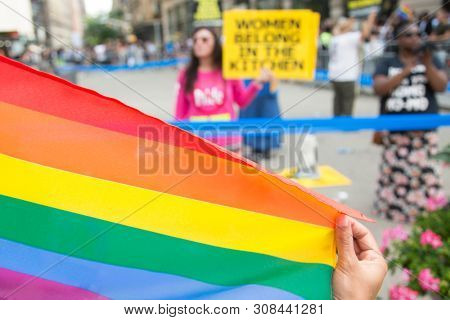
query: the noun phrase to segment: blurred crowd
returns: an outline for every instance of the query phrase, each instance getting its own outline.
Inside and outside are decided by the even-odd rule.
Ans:
[[[371,13],[364,19],[357,20],[353,18],[347,18],[343,17],[334,22],[328,19],[323,21],[320,32],[317,69],[323,72],[332,85],[334,92],[333,110],[335,116],[345,116],[352,115],[354,102],[359,83],[372,86],[372,77],[380,58],[394,57],[398,53],[399,39],[402,35],[395,32],[401,24],[414,24],[418,29],[418,44],[413,50],[419,55],[429,52],[444,68],[449,66],[448,52],[450,48],[450,39],[449,10],[448,6],[444,6],[432,14],[428,12],[415,13],[408,5],[402,4],[388,15],[380,11]],[[405,30],[405,34],[411,34],[410,30]]]
[[[169,41],[164,46],[160,46],[150,41],[143,41],[138,39],[135,35],[131,34],[124,39],[116,39],[92,46],[86,46],[81,49],[77,49],[70,47],[62,47],[55,49],[51,49],[43,45],[39,45],[31,43],[22,46],[21,50],[12,50],[9,48],[0,48],[0,55],[4,55],[24,63],[37,69],[47,72],[58,74],[60,69],[66,66],[79,65],[126,65],[132,67],[141,65],[145,62],[185,56],[192,46],[191,40],[189,39],[183,42],[179,41]]]
[[[134,34],[130,34],[124,39],[115,39],[93,46],[86,46],[81,49],[75,49],[68,47],[62,47],[55,49],[49,49],[42,45],[29,44],[19,53],[12,54],[4,48],[0,48],[0,54],[7,55],[26,64],[48,72],[57,73],[58,68],[68,65],[91,64],[110,65],[123,65],[134,66],[142,64],[148,61],[186,56],[192,47],[192,39],[186,39],[178,41],[168,41],[162,45],[149,41],[138,39]],[[406,5],[401,5],[389,16],[378,14],[358,47],[358,60],[364,60],[363,72],[369,74],[375,70],[373,60],[379,56],[388,54],[396,44],[393,34],[396,25],[403,21],[414,21],[418,23],[423,40],[435,43],[434,52],[443,63],[447,64],[448,43],[450,38],[449,13],[445,7],[434,13],[426,12],[416,13]],[[337,21],[330,19],[324,19],[321,24],[320,34],[318,40],[318,52],[317,69],[328,70],[332,39],[340,34],[360,29],[367,21],[341,17]]]
[[[144,41],[140,40],[133,34],[128,36],[126,40],[111,40],[106,43],[97,45],[93,47],[89,47],[85,49],[86,62],[90,61],[100,64],[124,65],[133,66],[142,64],[147,61],[157,60],[167,58],[174,58],[184,54],[189,50],[189,41],[182,42],[178,41],[169,41],[164,46],[160,46],[151,41]]]
[[[383,55],[388,54],[394,50],[396,43],[394,36],[394,30],[397,25],[405,21],[414,22],[418,24],[424,44],[428,42],[434,43],[434,52],[439,58],[441,62],[446,63],[447,56],[446,51],[448,52],[450,36],[450,15],[447,7],[443,7],[433,13],[426,11],[416,13],[407,5],[400,5],[393,13],[388,16],[377,14],[368,32],[364,37],[360,49],[359,55],[362,60],[369,61]],[[355,29],[358,28],[358,22],[363,25],[366,21],[362,20],[358,21],[350,18],[341,18],[336,21],[330,19],[326,19],[322,22],[319,39],[319,51],[318,68],[326,69],[328,66],[330,50],[330,45],[334,36],[347,32],[352,31],[351,28]],[[372,73],[373,71],[369,64],[363,68],[368,73]],[[355,23],[350,29],[346,28],[351,21]]]

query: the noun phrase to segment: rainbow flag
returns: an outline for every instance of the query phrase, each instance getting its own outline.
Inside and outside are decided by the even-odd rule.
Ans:
[[[414,13],[410,6],[406,4],[402,4],[400,5],[399,5],[395,12],[398,17],[402,20],[409,21],[413,21],[414,19]]]
[[[327,299],[332,297],[331,278],[336,256],[333,227],[338,213],[344,213],[359,218],[365,218],[362,214],[330,200],[282,177],[271,174],[252,163],[191,134],[129,107],[120,102],[0,56],[0,297],[11,299]]]

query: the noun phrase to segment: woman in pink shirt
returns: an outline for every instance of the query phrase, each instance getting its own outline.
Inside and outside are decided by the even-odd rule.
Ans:
[[[246,87],[242,80],[232,80],[224,79],[222,75],[222,49],[218,38],[213,31],[205,27],[200,27],[193,32],[193,47],[189,64],[178,76],[178,93],[176,103],[175,118],[179,120],[194,121],[231,121],[237,118],[235,104],[242,108],[250,103],[262,87],[262,83],[270,80],[272,76],[268,70],[262,70],[260,77]],[[231,150],[239,150],[241,141],[241,135],[227,135],[225,136],[213,136],[208,139]]]

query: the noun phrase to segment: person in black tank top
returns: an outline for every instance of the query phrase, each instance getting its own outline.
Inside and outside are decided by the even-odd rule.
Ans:
[[[437,165],[431,158],[438,151],[437,140],[437,132],[432,131],[409,131],[383,132],[382,137],[382,159],[375,204],[375,214],[400,222],[407,222],[413,220],[417,215],[426,210],[428,200],[445,196],[439,175]],[[398,44],[398,50],[395,56],[379,61],[374,74],[374,92],[380,96],[380,113],[386,115],[438,113],[438,103],[434,93],[446,90],[448,80],[441,63],[433,57],[429,50],[419,50],[421,43],[418,25],[406,22],[397,26],[395,33]]]

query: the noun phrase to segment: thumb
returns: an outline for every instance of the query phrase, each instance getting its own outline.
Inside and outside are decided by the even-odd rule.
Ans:
[[[337,218],[336,225],[336,238],[338,253],[338,264],[347,263],[351,263],[357,259],[354,247],[352,227],[351,226],[351,220],[346,215],[342,214]]]

